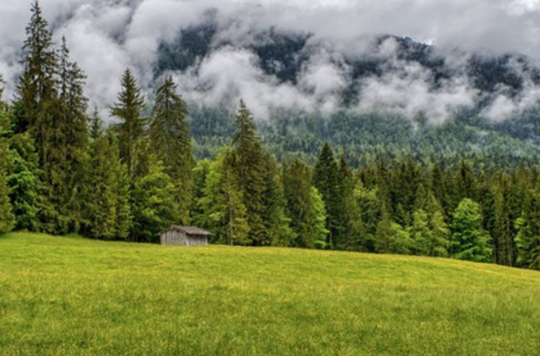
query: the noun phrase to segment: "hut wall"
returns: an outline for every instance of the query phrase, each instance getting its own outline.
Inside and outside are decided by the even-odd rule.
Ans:
[[[172,230],[164,232],[161,236],[161,244],[164,245],[183,246],[187,245],[188,241],[188,239],[185,234],[182,233],[177,231]]]
[[[208,245],[208,237],[204,236],[194,235],[187,236],[183,233],[178,231],[173,230],[169,230],[161,234],[160,241],[162,245],[183,246],[189,246]]]

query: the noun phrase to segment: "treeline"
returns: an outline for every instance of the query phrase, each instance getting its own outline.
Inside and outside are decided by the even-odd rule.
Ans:
[[[169,77],[157,92],[151,118],[142,117],[147,104],[133,76],[128,69],[122,79],[122,89],[110,113],[118,123],[105,128],[98,114],[88,115],[88,100],[84,95],[85,75],[75,62],[70,60],[68,47],[64,38],[60,48],[55,48],[49,26],[37,1],[32,8],[32,15],[23,49],[23,71],[20,77],[14,102],[9,105],[2,102],[0,111],[0,232],[25,229],[53,234],[79,233],[91,238],[139,241],[154,241],[156,232],[173,223],[189,224],[192,183],[191,172],[194,166],[185,104],[176,92],[176,86]]]
[[[178,94],[173,79],[167,78],[156,94],[151,117],[143,117],[147,103],[131,72],[127,70],[122,79],[122,88],[110,113],[118,123],[105,128],[98,114],[88,115],[88,101],[84,96],[84,73],[69,58],[69,50],[64,40],[60,49],[55,49],[48,26],[36,1],[24,48],[24,69],[17,87],[17,95],[13,103],[0,103],[0,233],[18,229],[59,234],[78,233],[96,239],[155,242],[157,233],[172,224],[192,224],[213,231],[213,243],[250,246],[280,246],[445,257],[540,269],[540,171],[536,165],[524,163],[510,167],[471,158],[436,162],[402,157],[393,159],[354,157],[361,164],[354,170],[345,155],[337,155],[330,145],[324,145],[314,166],[299,158],[278,162],[262,143],[254,120],[247,106],[241,101],[230,147],[223,147],[215,158],[197,162],[193,159],[186,104]]]

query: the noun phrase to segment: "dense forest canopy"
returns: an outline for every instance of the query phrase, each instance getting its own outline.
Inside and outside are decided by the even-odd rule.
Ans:
[[[192,224],[213,231],[212,243],[251,246],[281,246],[444,257],[540,269],[540,177],[536,118],[534,110],[511,125],[484,120],[480,115],[465,115],[437,126],[421,115],[412,121],[384,113],[361,114],[349,110],[346,104],[330,117],[301,113],[291,117],[289,111],[274,111],[272,120],[257,121],[247,102],[241,101],[233,113],[221,107],[189,106],[179,93],[178,84],[172,76],[160,76],[161,83],[150,104],[133,72],[127,68],[121,81],[121,89],[109,111],[116,124],[105,125],[98,110],[90,110],[85,91],[86,75],[72,59],[66,39],[57,45],[39,4],[35,1],[23,48],[23,71],[17,83],[15,100],[0,104],[0,234],[16,229],[60,234],[77,233],[93,239],[156,242],[156,234],[172,224]],[[306,45],[307,37],[286,38],[271,32],[276,41],[253,49],[266,58],[275,56],[287,64],[279,69],[262,63],[282,81],[295,81],[297,56],[289,56]],[[183,36],[180,43],[161,50],[166,54],[158,69],[184,65],[206,51],[205,41],[213,36],[212,26],[198,29],[194,38]],[[430,49],[399,38],[403,46],[411,46],[416,61]],[[486,71],[492,64],[472,64],[471,68]],[[371,66],[384,76],[384,67]],[[493,78],[492,74],[478,74],[478,78]],[[488,90],[491,83],[478,82]]]

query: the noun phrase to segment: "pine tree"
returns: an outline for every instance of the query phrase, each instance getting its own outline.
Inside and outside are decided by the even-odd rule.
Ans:
[[[83,209],[81,197],[85,188],[86,166],[88,159],[87,153],[88,141],[88,119],[87,115],[88,101],[84,94],[85,75],[76,63],[70,61],[69,52],[65,38],[63,38],[59,56],[59,66],[58,70],[59,80],[58,118],[56,130],[58,130],[61,143],[61,163],[59,164],[63,178],[63,183],[55,193],[60,198],[58,205],[65,210],[68,217],[71,231],[78,231],[82,222]]]
[[[314,185],[318,190],[322,196],[327,210],[327,228],[329,231],[328,242],[332,245],[336,244],[335,238],[339,238],[343,234],[342,227],[339,222],[339,215],[340,211],[339,200],[339,189],[340,191],[338,172],[338,167],[329,144],[325,144],[322,150],[315,168],[313,181]]]
[[[204,225],[204,209],[202,205],[205,196],[205,192],[206,182],[211,166],[213,162],[207,159],[198,161],[193,171],[193,181],[192,204],[190,210],[190,219],[195,226],[205,227],[205,228],[209,229],[209,227]]]
[[[344,155],[340,158],[337,175],[338,188],[338,196],[336,200],[336,205],[337,217],[336,217],[339,234],[335,238],[336,246],[341,249],[353,250],[357,250],[363,233],[360,215],[360,210],[354,195],[355,191],[355,183],[352,171]]]
[[[97,239],[112,240],[127,240],[132,221],[131,212],[129,182],[126,165],[120,161],[118,140],[112,130],[105,131],[99,117],[95,114],[92,120],[92,140],[90,144],[90,161],[88,173],[92,181],[85,193],[85,197],[87,202],[85,224],[86,224],[85,233],[89,236]]]
[[[375,240],[375,252],[385,254],[409,254],[413,243],[411,239],[409,231],[391,220],[390,215],[385,207],[383,209],[382,218],[378,225]]]
[[[329,232],[326,228],[327,215],[323,200],[321,195],[315,187],[311,187],[310,199],[312,206],[310,214],[310,233],[315,244],[315,246],[325,244],[326,238]],[[309,247],[307,243],[305,247]]]
[[[482,217],[479,204],[466,197],[458,206],[454,214],[452,242],[452,255],[454,258],[479,262],[487,262],[491,261],[492,250],[489,244],[490,237],[482,227]]]
[[[264,212],[262,216],[265,226],[264,240],[259,243],[262,245],[283,246],[287,246],[293,238],[294,234],[290,226],[291,220],[285,213],[285,201],[282,177],[281,176],[274,158],[266,152],[263,156],[264,172],[263,180],[264,188],[262,199]]]
[[[7,172],[10,156],[9,145],[6,137],[10,130],[10,123],[8,117],[5,112],[0,111],[0,235],[11,231],[15,225],[15,217],[13,213],[10,197],[10,190],[7,181]]]
[[[359,225],[361,226],[361,239],[358,243],[361,251],[374,252],[375,250],[375,242],[377,230],[382,217],[383,207],[384,204],[379,197],[379,191],[376,186],[372,189],[368,189],[359,181],[355,188],[354,194],[360,213],[359,219],[360,219]]]
[[[158,90],[149,132],[153,153],[163,161],[166,169],[166,173],[172,178],[178,190],[178,200],[180,208],[178,220],[182,224],[188,224],[190,219],[189,215],[189,211],[191,203],[192,187],[193,182],[192,171],[194,167],[194,159],[192,155],[192,146],[191,139],[189,135],[189,125],[187,121],[187,109],[186,104],[176,92],[177,87],[170,76]]]
[[[512,193],[511,178],[505,175],[501,179],[499,184],[493,189],[494,203],[494,217],[493,236],[495,248],[495,259],[497,263],[502,265],[513,266],[516,258],[514,254],[515,249],[514,238],[517,232],[515,230],[515,221],[519,216],[513,216],[512,212],[511,203],[513,199]]]
[[[145,119],[141,117],[145,106],[145,101],[140,89],[137,85],[136,81],[129,68],[124,74],[121,82],[122,90],[118,96],[118,101],[113,107],[111,111],[111,115],[119,119],[120,123],[116,125],[119,134],[120,150],[120,156],[122,160],[127,166],[128,170],[128,174],[132,183],[133,183],[138,173],[137,160],[140,154],[139,150],[141,146],[139,141],[143,138],[145,131]]]
[[[236,157],[234,162],[236,174],[238,179],[238,188],[243,196],[247,219],[250,230],[250,240],[256,245],[268,245],[272,243],[268,238],[267,224],[265,220],[266,209],[264,200],[265,188],[265,176],[267,168],[264,152],[257,133],[255,124],[250,112],[242,100],[239,111],[236,117],[236,124],[237,130],[233,137],[233,153]]]
[[[248,245],[252,242],[249,236],[250,228],[247,218],[247,210],[244,204],[243,193],[239,190],[239,186],[235,162],[236,157],[231,150],[225,150],[218,155],[216,161],[205,164],[199,167],[205,178],[204,183],[204,191],[197,204],[197,208],[200,212],[196,219],[197,224],[213,232],[212,242],[221,244],[238,245]]]
[[[414,212],[413,217],[413,221],[411,227],[411,235],[413,242],[414,246],[413,251],[418,255],[428,255],[430,248],[431,235],[431,231],[429,227],[429,217],[427,213],[423,209],[419,209]]]
[[[65,133],[58,114],[59,105],[57,81],[58,58],[53,47],[52,36],[49,26],[42,13],[39,3],[36,1],[32,7],[32,18],[26,30],[27,38],[23,47],[23,70],[18,87],[15,127],[17,133],[28,132],[33,140],[38,154],[40,166],[42,170],[42,183],[40,187],[40,196],[39,205],[41,230],[55,234],[68,232],[69,219],[66,215],[65,207],[61,203],[61,195],[59,191],[64,188],[64,178],[62,150]]]
[[[40,227],[39,216],[40,197],[39,193],[41,184],[40,178],[39,159],[35,149],[33,141],[28,133],[20,133],[14,135],[9,139],[11,152],[7,179],[11,192],[10,196],[14,213],[16,217],[16,229],[23,230],[38,231]]]
[[[51,121],[51,113],[54,109],[56,102],[55,77],[57,65],[57,56],[53,47],[52,36],[48,23],[43,16],[39,1],[34,1],[31,10],[32,15],[30,23],[26,29],[27,38],[24,43],[23,50],[24,55],[23,70],[18,87],[16,131],[21,132],[29,131],[36,142],[42,164],[46,164],[50,147],[47,143],[48,127]]]
[[[238,179],[234,169],[235,165],[232,161],[236,157],[230,152],[223,154],[222,169],[220,179],[220,183],[222,196],[221,200],[223,205],[223,213],[226,223],[227,245],[246,245],[250,242],[249,237],[250,229],[247,218],[247,210],[243,202],[243,197],[242,193],[238,188]]]
[[[284,184],[287,214],[291,219],[291,227],[294,233],[291,242],[291,246],[295,247],[314,248],[317,244],[326,243],[326,238],[328,231],[326,228],[326,212],[322,198],[316,188],[312,187],[311,182],[311,169],[307,164],[300,160],[294,160],[292,163],[284,167]]]
[[[154,155],[149,155],[149,168],[147,174],[137,177],[134,183],[132,198],[133,226],[132,231],[132,235],[135,240],[141,242],[154,242],[156,239],[156,234],[173,224],[177,221],[178,206],[175,196],[175,187],[170,177],[165,172],[165,168],[162,162],[157,159]]]
[[[527,198],[523,203],[523,212],[521,217],[516,219],[515,226],[517,233],[515,238],[515,242],[517,249],[517,266],[540,270],[540,185],[538,182],[535,188],[530,190]]]

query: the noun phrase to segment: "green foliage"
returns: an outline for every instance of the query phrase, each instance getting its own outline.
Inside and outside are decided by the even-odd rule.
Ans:
[[[211,230],[213,243],[253,246],[285,246],[448,257],[540,269],[540,210],[538,201],[540,174],[538,166],[540,149],[534,142],[519,141],[523,133],[508,133],[500,125],[465,116],[434,128],[421,116],[412,122],[381,113],[360,115],[345,108],[329,117],[276,110],[269,121],[257,123],[242,100],[237,115],[218,107],[191,108],[188,124],[187,107],[170,76],[158,90],[149,124],[143,116],[146,101],[132,73],[127,69],[122,79],[122,90],[110,113],[121,122],[105,130],[96,113],[89,128],[87,119],[88,101],[84,95],[85,75],[71,59],[65,39],[56,50],[49,27],[37,2],[32,7],[32,16],[23,50],[22,71],[14,104],[1,101],[0,216],[3,232],[15,228],[59,234],[78,233],[97,239],[154,242],[156,233],[172,224],[192,224]],[[308,39],[301,36],[292,42],[277,34],[268,35],[276,42],[254,46],[256,53],[288,63],[284,68],[273,68],[273,60],[261,62],[264,69],[287,81],[293,68],[304,59],[289,57],[282,48],[302,48]],[[194,63],[193,53],[205,53],[216,29],[210,25],[206,45],[193,52],[199,41],[187,30],[185,55],[167,60]],[[195,163],[192,151],[206,160]]]
[[[118,96],[117,101],[111,110],[111,115],[121,121],[116,126],[119,135],[120,149],[120,156],[122,160],[127,166],[130,179],[133,183],[136,177],[136,169],[138,164],[140,141],[143,137],[145,132],[145,119],[141,116],[145,106],[145,100],[131,71],[129,69],[124,72],[121,83],[122,89]]]
[[[41,174],[39,167],[39,159],[35,149],[33,141],[28,133],[13,135],[10,139],[10,149],[11,147],[10,162],[8,172],[8,184],[11,190],[10,196],[14,213],[16,217],[16,229],[23,230],[38,231],[40,228],[39,217],[39,203],[40,201],[39,190],[41,183],[39,178]]]
[[[448,257],[448,252],[450,231],[444,221],[444,218],[440,210],[436,210],[431,213],[432,216],[422,209],[418,209],[413,215],[413,222],[411,228],[411,235],[413,242],[413,249],[416,254],[420,255],[438,257]]]
[[[322,149],[317,163],[315,166],[313,180],[314,185],[320,193],[324,201],[327,213],[327,229],[329,230],[328,241],[332,246],[336,241],[334,240],[342,235],[342,226],[339,225],[338,217],[340,208],[339,203],[340,198],[339,193],[340,186],[339,185],[338,166],[336,162],[331,148],[329,144],[325,144]]]
[[[531,192],[529,197],[524,201],[523,212],[522,216],[515,221],[515,229],[518,231],[515,237],[515,241],[517,252],[517,265],[521,267],[530,268],[540,270],[540,201],[538,188]]]
[[[132,195],[132,202],[133,224],[131,235],[133,240],[141,242],[155,242],[158,233],[176,222],[178,218],[178,204],[175,198],[175,187],[170,176],[165,173],[165,168],[162,162],[158,160],[155,156],[151,155],[149,158],[150,166],[147,174],[139,177],[135,180]]]
[[[482,227],[482,217],[479,204],[466,197],[463,201],[461,201],[454,214],[452,242],[452,254],[454,258],[479,262],[487,262],[491,261],[492,255],[492,249],[489,245],[490,236]]]
[[[96,114],[93,119],[93,137],[90,147],[90,162],[88,171],[91,178],[86,191],[86,215],[85,219],[86,227],[85,231],[88,236],[98,239],[111,240],[124,240],[128,238],[132,220],[131,212],[129,182],[126,165],[121,162],[120,158],[118,140],[112,130],[103,131],[101,121]]]
[[[290,241],[290,245],[295,247],[314,248],[317,242],[326,242],[328,231],[326,228],[326,212],[323,200],[316,188],[311,185],[311,168],[304,162],[300,160],[295,160],[284,168],[283,180],[285,196],[287,216],[291,219],[291,227],[294,233]]]
[[[375,244],[375,250],[377,253],[390,254],[409,254],[413,245],[413,241],[411,239],[409,231],[391,220],[389,215],[384,209],[383,212],[382,217],[377,229]]]
[[[327,219],[325,206],[321,195],[315,187],[311,187],[310,198],[312,205],[312,213],[310,214],[312,219],[311,231],[315,244],[325,241],[326,236],[328,235],[328,231],[326,228],[326,219]]]
[[[191,138],[189,135],[189,125],[187,121],[187,109],[186,104],[176,92],[177,86],[173,81],[171,77],[167,77],[163,85],[158,90],[153,111],[152,119],[150,125],[149,134],[152,150],[156,156],[162,160],[166,168],[166,172],[173,180],[178,191],[177,197],[180,208],[178,220],[181,224],[187,225],[189,222],[189,211],[191,204],[192,182],[192,170],[194,166],[194,160],[192,154],[192,147]]]
[[[269,215],[271,208],[270,204],[274,202],[267,200],[270,198],[267,194],[272,184],[270,180],[269,171],[273,163],[271,158],[264,152],[256,130],[256,126],[252,117],[251,113],[242,100],[236,118],[236,122],[237,130],[233,137],[233,153],[234,157],[231,159],[237,179],[238,189],[241,194],[246,211],[247,222],[250,228],[249,239],[254,244],[259,246],[272,244],[274,239],[271,233],[268,229],[271,223],[276,222],[270,220],[276,216]]]
[[[5,137],[9,131],[10,122],[7,116],[4,112],[0,111],[0,235],[9,232],[14,228],[16,220],[12,210],[12,207],[10,199],[10,189],[7,182],[7,170],[11,154],[9,151],[9,144],[7,138]]]

